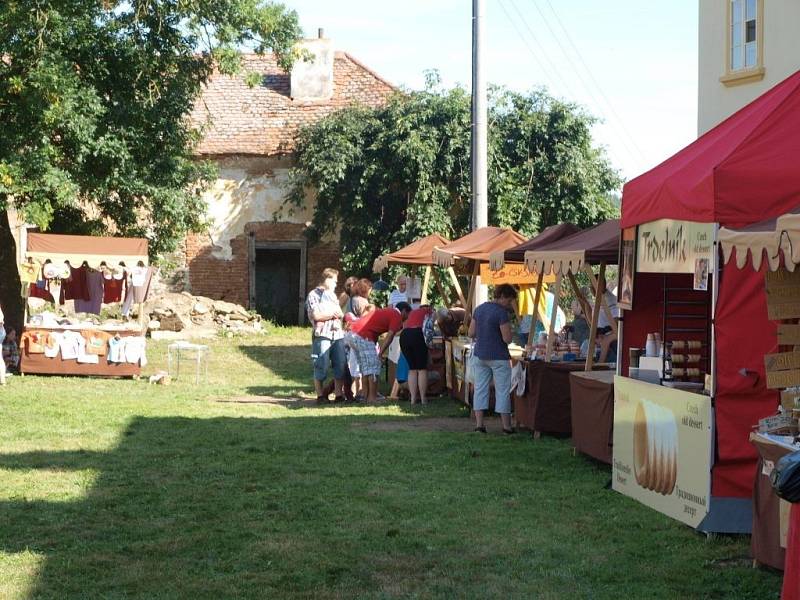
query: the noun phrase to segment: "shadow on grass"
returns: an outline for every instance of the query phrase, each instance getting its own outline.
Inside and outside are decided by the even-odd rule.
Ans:
[[[420,458],[409,457],[404,468],[396,469],[396,456],[405,446],[386,442],[386,434],[349,428],[356,419],[332,416],[273,419],[241,418],[137,418],[129,425],[116,448],[107,452],[67,451],[0,454],[0,469],[61,471],[66,478],[83,469],[100,472],[86,495],[72,500],[27,501],[23,498],[0,501],[0,550],[13,553],[30,551],[44,558],[30,596],[35,598],[108,597],[180,598],[301,597],[349,597],[381,586],[381,578],[393,578],[394,560],[365,561],[387,553],[409,562],[422,542],[405,538],[403,506],[409,506],[418,492],[432,499],[446,473],[409,487],[413,473],[425,472],[418,463],[443,463],[423,440]]]
[[[574,460],[564,443],[461,433],[418,433],[350,427],[353,423],[376,418],[332,414],[271,419],[247,418],[136,418],[128,425],[116,447],[106,452],[65,451],[0,454],[0,468],[80,478],[83,470],[97,474],[84,496],[28,501],[23,494],[0,502],[0,550],[10,553],[33,552],[42,560],[29,595],[33,598],[213,598],[474,597],[504,596],[558,598],[568,588],[572,597],[692,597],[699,590],[719,598],[736,589],[744,599],[777,590],[776,578],[742,567],[710,571],[705,569],[711,546],[681,526],[600,487],[607,477]],[[625,570],[609,568],[618,563],[627,565]]]
[[[300,346],[270,345],[242,345],[237,347],[245,356],[263,367],[282,383],[260,385],[252,387],[259,392],[251,392],[258,395],[281,397],[296,397],[300,393],[313,394],[312,371],[309,345]]]

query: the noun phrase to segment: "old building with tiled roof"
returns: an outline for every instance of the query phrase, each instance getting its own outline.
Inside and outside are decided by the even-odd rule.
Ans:
[[[307,290],[315,285],[319,271],[326,266],[337,266],[339,259],[338,243],[333,238],[311,247],[303,234],[313,213],[314,203],[313,194],[309,194],[307,205],[289,214],[282,209],[298,130],[337,110],[355,103],[372,106],[383,104],[394,89],[390,84],[346,53],[334,51],[330,40],[322,38],[303,42],[315,59],[296,64],[290,75],[282,71],[273,56],[246,55],[244,72],[256,72],[262,76],[261,84],[249,87],[244,75],[232,76],[214,74],[197,102],[191,117],[204,133],[197,150],[199,157],[216,161],[220,176],[207,193],[209,230],[205,234],[190,236],[185,243],[189,287],[193,293],[243,304],[257,310],[269,318],[282,322],[295,323],[301,320],[303,300]]]

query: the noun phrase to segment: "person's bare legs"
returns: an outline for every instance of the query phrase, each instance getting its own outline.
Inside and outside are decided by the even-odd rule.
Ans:
[[[396,378],[395,378],[394,382],[393,382],[390,394],[390,398],[394,400],[400,399],[399,398],[400,384]]]
[[[418,381],[419,395],[421,399],[421,404],[427,404],[427,398],[428,374],[427,369],[423,369],[418,371]]]
[[[480,428],[484,427],[484,411],[482,410],[478,410],[474,411],[476,423],[476,428]]]
[[[418,370],[410,370],[408,377],[408,386],[410,394],[410,402],[412,405],[417,403],[418,399],[418,392],[417,394],[418,386]]]
[[[339,397],[344,395],[344,381],[341,379],[334,379],[334,384],[335,396]]]
[[[505,431],[509,431],[512,429],[511,414],[505,413],[501,413],[501,418],[502,426]]]
[[[366,376],[367,400],[369,402],[377,402],[377,376]]]

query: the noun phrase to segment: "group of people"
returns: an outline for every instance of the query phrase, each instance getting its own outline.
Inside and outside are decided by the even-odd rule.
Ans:
[[[398,343],[409,368],[408,379],[411,403],[426,402],[427,382],[428,348],[432,336],[425,334],[424,329],[432,330],[432,309],[428,306],[413,307],[405,294],[407,282],[404,277],[398,281],[398,289],[391,294],[388,307],[378,308],[368,300],[373,283],[366,279],[348,278],[344,293],[337,298],[338,271],[331,268],[323,269],[319,283],[308,295],[306,303],[307,314],[313,328],[311,357],[313,362],[315,391],[318,403],[323,404],[330,401],[324,387],[329,368],[334,372],[334,403],[367,401],[375,403],[378,399],[378,379],[382,365],[382,357],[393,343]]]

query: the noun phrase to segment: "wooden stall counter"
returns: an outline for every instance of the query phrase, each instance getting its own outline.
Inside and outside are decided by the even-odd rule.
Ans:
[[[575,450],[607,464],[611,464],[612,456],[614,406],[614,372],[609,370],[599,371],[579,371],[570,373],[572,443]]]
[[[514,413],[517,426],[531,430],[537,438],[540,433],[570,434],[572,430],[570,381],[570,374],[574,372],[584,372],[585,362],[561,362],[525,361],[526,373],[526,387],[524,396],[514,395]],[[606,366],[598,365],[597,369],[606,369]]]
[[[63,360],[60,353],[52,359],[41,352],[31,352],[29,343],[23,343],[20,348],[20,374],[75,375],[113,377],[138,377],[141,373],[141,367],[139,362],[109,362],[106,354],[98,355],[98,363],[83,363],[73,359]],[[63,333],[67,331],[85,331],[74,327],[56,328],[52,327],[27,326],[22,335],[36,333],[42,334],[57,333]],[[125,330],[113,330],[105,331],[101,326],[90,331],[101,331],[110,335],[118,335],[122,338],[133,337],[141,337],[141,331]]]

